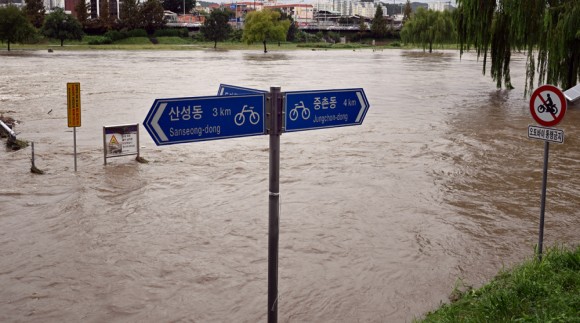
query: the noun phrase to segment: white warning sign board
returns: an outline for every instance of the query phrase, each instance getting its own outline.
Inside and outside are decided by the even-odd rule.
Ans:
[[[542,127],[538,126],[528,125],[528,138],[541,140],[553,142],[562,144],[564,141],[564,131],[560,129]]]
[[[103,126],[103,138],[105,161],[106,158],[131,155],[139,155],[139,124],[129,124],[131,125]]]

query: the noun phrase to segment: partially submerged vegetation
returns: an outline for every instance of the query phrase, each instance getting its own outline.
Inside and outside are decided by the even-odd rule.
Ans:
[[[60,41],[45,39],[33,43],[21,44],[15,44],[11,47],[16,50],[44,50],[48,49],[57,50],[90,50],[94,49],[113,50],[177,50],[214,49],[214,43],[198,39],[194,37],[166,36],[159,36],[149,37],[145,36],[125,37],[115,39],[107,36],[85,36],[82,41],[70,41],[60,48]],[[377,42],[375,46],[370,44],[372,40],[367,40],[360,42],[352,42],[342,43],[331,38],[327,39],[325,38],[307,42],[277,42],[268,47],[268,51],[303,49],[354,49],[415,48],[411,46],[402,46],[400,42],[394,40],[390,41]],[[248,44],[233,40],[221,42],[216,50],[259,50],[263,49],[262,43]]]
[[[0,138],[7,138],[6,145],[7,148],[13,150],[18,150],[24,148],[28,146],[28,142],[24,140],[17,139],[13,131],[14,128],[18,121],[10,117],[6,116],[2,113],[0,113],[0,120],[2,123],[0,127]]]
[[[11,148],[13,150],[19,150],[25,148],[29,146],[29,142],[25,140],[17,139],[16,139],[13,141],[8,140],[7,142],[7,146]]]
[[[562,247],[558,247],[548,250],[540,262],[536,258],[528,260],[522,264],[510,270],[502,271],[490,282],[477,290],[469,288],[462,290],[456,288],[453,294],[455,299],[452,304],[446,304],[436,311],[429,313],[421,322],[568,322],[580,322],[580,246],[568,250]]]

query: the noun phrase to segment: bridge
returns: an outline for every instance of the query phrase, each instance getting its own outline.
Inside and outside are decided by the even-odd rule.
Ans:
[[[342,15],[336,12],[322,10],[315,12],[312,18],[306,19],[297,18],[295,22],[298,29],[310,33],[315,33],[320,31],[327,32],[359,32],[361,23],[365,24],[366,30],[370,30],[372,20],[367,17],[356,15]],[[190,14],[182,15],[169,11],[164,11],[165,26],[171,28],[186,28],[190,31],[198,31],[203,24],[205,20],[204,16]],[[402,27],[402,20],[395,17],[386,17],[388,27],[395,31],[400,31]],[[231,18],[229,23],[233,28],[238,29],[243,28],[244,20],[243,15],[235,18]]]

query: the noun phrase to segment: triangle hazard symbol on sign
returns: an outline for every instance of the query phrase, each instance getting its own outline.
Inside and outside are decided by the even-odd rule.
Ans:
[[[110,142],[110,144],[116,144],[118,145],[119,143],[116,138],[115,135],[112,135]]]

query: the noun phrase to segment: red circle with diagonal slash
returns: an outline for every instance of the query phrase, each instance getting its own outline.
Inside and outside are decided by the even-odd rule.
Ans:
[[[552,85],[546,84],[548,85],[543,85],[534,90],[530,99],[530,112],[535,121],[540,125],[548,127],[554,126],[561,122],[564,117],[567,107],[567,101],[562,91],[558,88]],[[552,105],[549,104],[551,100]]]

